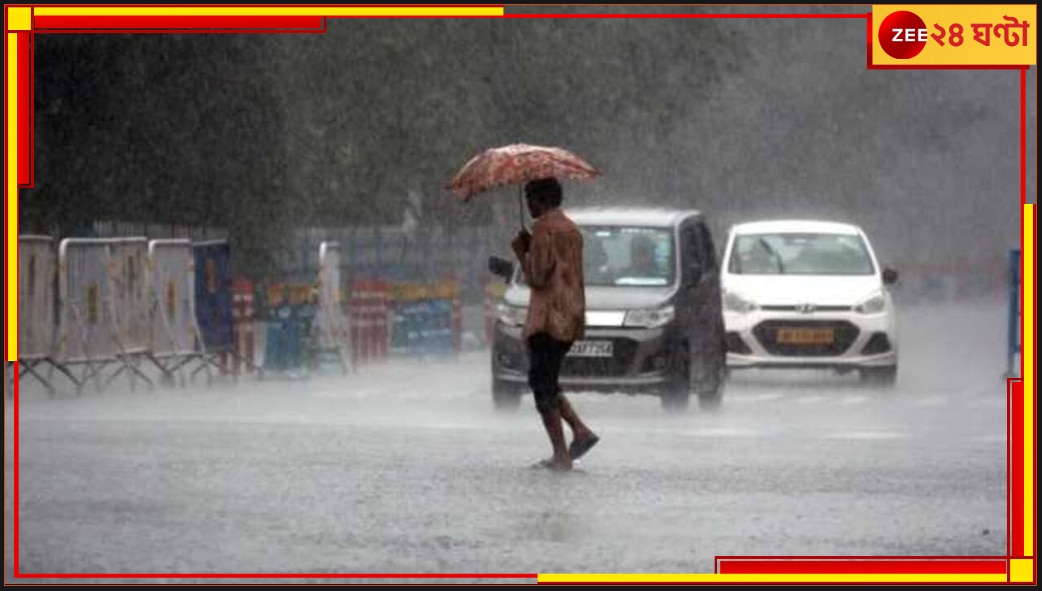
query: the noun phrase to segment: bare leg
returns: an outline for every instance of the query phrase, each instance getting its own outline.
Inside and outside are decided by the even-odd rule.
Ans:
[[[565,442],[561,411],[557,408],[550,408],[540,412],[546,430],[553,448],[553,458],[546,464],[550,469],[564,470],[568,470],[572,468],[572,460]]]
[[[574,460],[580,458],[599,442],[599,437],[583,423],[565,396],[559,392],[559,401],[562,418],[568,423],[572,430],[573,434],[573,439],[568,451],[570,458]]]
[[[592,435],[592,431],[584,424],[573,408],[568,400],[560,391],[558,395],[560,403],[560,410],[563,420],[568,424],[571,429],[575,439],[583,439]]]

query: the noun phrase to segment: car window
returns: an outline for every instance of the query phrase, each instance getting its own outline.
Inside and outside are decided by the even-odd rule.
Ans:
[[[728,265],[728,271],[733,274],[776,275],[870,275],[876,271],[863,238],[857,235],[818,233],[777,233],[773,234],[744,234],[736,237]]]
[[[586,286],[612,286],[657,287],[672,285],[675,277],[674,241],[672,230],[668,228],[625,226],[582,226],[583,245],[584,281]],[[524,284],[523,273],[519,271],[515,274],[515,283]]]

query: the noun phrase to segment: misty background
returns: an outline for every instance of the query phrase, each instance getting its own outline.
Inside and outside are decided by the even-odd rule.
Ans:
[[[606,173],[595,182],[566,184],[567,204],[647,204],[698,208],[708,216],[720,245],[730,224],[755,218],[812,217],[862,224],[884,264],[894,265],[906,280],[931,269],[956,276],[962,294],[1003,290],[1007,250],[1020,246],[1019,144],[1020,71],[872,71],[866,68],[865,19],[475,19],[328,19],[328,33],[311,35],[35,35],[35,188],[20,190],[20,231],[64,237],[97,235],[98,221],[212,228],[233,240],[239,273],[261,279],[290,273],[279,253],[293,248],[295,232],[311,227],[402,226],[407,208],[419,212],[418,228],[452,235],[464,227],[493,228],[467,264],[482,269],[487,254],[509,252],[507,243],[518,222],[516,192],[505,188],[462,205],[442,187],[479,150],[515,142],[562,146],[579,154]],[[818,12],[864,14],[871,7],[508,8],[508,12]],[[1028,202],[1035,202],[1036,71],[1028,72]]]

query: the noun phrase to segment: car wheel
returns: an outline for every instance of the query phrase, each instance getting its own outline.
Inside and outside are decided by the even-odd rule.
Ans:
[[[492,387],[492,395],[494,406],[497,411],[509,412],[517,410],[520,405],[522,390],[518,387],[509,383],[498,380],[493,380]]]
[[[686,348],[682,347],[677,350],[672,362],[671,377],[665,391],[661,396],[662,408],[668,412],[685,412],[689,406],[691,388],[690,369],[690,356]]]
[[[864,368],[859,370],[859,377],[862,384],[869,386],[891,388],[895,386],[897,374],[897,366],[880,367]]]

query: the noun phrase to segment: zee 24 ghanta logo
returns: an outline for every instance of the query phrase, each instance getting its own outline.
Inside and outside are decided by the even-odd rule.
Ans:
[[[920,54],[929,42],[934,42],[940,46],[959,47],[970,41],[989,48],[992,43],[1005,43],[1007,47],[1027,46],[1030,23],[1011,16],[1003,16],[1001,22],[973,22],[965,25],[959,22],[945,23],[933,23],[929,29],[925,22],[916,13],[909,11],[897,11],[887,16],[882,22],[878,31],[878,40],[881,47],[893,59],[911,59]]]

